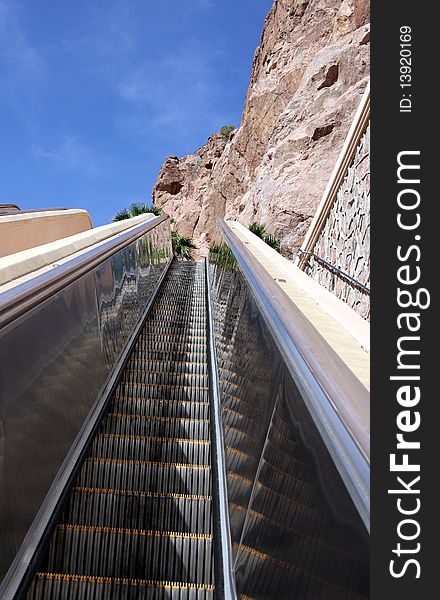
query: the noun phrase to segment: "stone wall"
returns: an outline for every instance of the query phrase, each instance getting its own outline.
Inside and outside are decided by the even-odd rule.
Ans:
[[[153,191],[153,203],[163,208],[174,220],[179,231],[193,238],[200,256],[207,255],[211,242],[220,240],[217,219],[236,220],[246,226],[255,221],[265,224],[268,231],[282,239],[284,256],[294,259],[316,211],[348,132],[369,78],[370,50],[369,0],[275,0],[264,25],[259,46],[255,53],[251,77],[240,126],[224,144],[219,136],[213,136],[206,146],[186,157],[168,159],[162,168]]]
[[[369,124],[360,140],[354,156],[339,190],[326,222],[315,245],[310,251],[343,271],[367,287],[370,281],[370,180],[370,129]],[[369,295],[346,281],[327,268],[311,258],[304,271],[344,301],[365,319],[369,319],[370,311]]]

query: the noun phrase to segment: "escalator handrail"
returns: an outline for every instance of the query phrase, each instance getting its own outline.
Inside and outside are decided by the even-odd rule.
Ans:
[[[228,224],[219,219],[218,224],[253,295],[263,317],[303,398],[319,432],[340,474],[365,525],[369,531],[370,511],[369,425],[358,406],[369,402],[369,395],[367,390],[295,305],[289,301],[288,313],[285,308],[288,297],[237,236]]]
[[[207,353],[210,384],[209,388],[211,408],[211,435],[213,506],[214,554],[214,563],[216,587],[216,596],[220,600],[237,600],[232,554],[231,530],[228,507],[227,472],[220,402],[220,392],[217,372],[218,366],[216,354],[213,313],[211,300],[207,259],[205,261],[205,272],[208,344]]]
[[[161,215],[123,231],[104,241],[94,245],[79,255],[74,255],[61,264],[55,263],[50,271],[44,272],[18,284],[12,288],[0,293],[0,328],[4,326],[57,292],[81,276],[92,270],[104,261],[132,242],[170,218],[168,215]]]

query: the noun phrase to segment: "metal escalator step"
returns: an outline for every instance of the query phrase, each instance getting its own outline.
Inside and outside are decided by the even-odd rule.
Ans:
[[[147,416],[124,413],[108,413],[102,425],[101,430],[102,433],[108,433],[128,435],[137,435],[169,438],[174,437],[181,439],[204,440],[208,441],[210,437],[210,423],[208,419],[201,419],[181,418],[173,416]]]
[[[137,384],[148,385],[168,385],[179,386],[202,387],[206,389],[208,385],[208,375],[205,373],[203,374],[187,372],[183,373],[176,372],[156,371],[149,371],[142,369],[137,369],[127,368],[125,371],[125,376]]]
[[[193,293],[186,293],[186,291],[181,289],[173,290],[171,285],[167,289],[167,294],[160,297],[151,314],[151,318],[154,319],[161,314],[166,314],[172,311],[172,315],[179,316],[183,314],[190,314],[196,316],[202,316],[201,312],[205,304],[205,300],[200,291],[193,288]]]
[[[187,400],[195,402],[202,401],[208,401],[208,387],[197,387],[189,385],[155,384],[147,385],[149,384],[135,383],[123,380],[118,386],[117,390],[117,394],[133,397],[146,399],[150,398],[163,398],[169,400]]]
[[[201,306],[197,312],[179,311],[175,306],[171,305],[167,310],[162,310],[151,315],[154,321],[161,321],[164,323],[178,323],[181,332],[178,335],[183,335],[187,328],[194,324],[195,325],[203,326],[202,319],[206,318],[205,307]],[[144,340],[148,337],[148,328],[142,331],[141,336],[138,341],[142,342]]]
[[[158,437],[150,437],[135,435],[105,434],[99,434],[94,439],[91,450],[91,457],[143,461],[152,461],[156,462],[201,465],[210,465],[210,442],[205,440],[198,440]]]
[[[156,321],[154,323],[148,322],[143,329],[141,335],[146,337],[153,335],[175,336],[182,338],[202,337],[206,340],[206,326],[201,322],[192,322],[192,320],[188,323],[181,322],[177,323],[173,320],[165,320],[161,323]]]
[[[206,352],[206,343],[201,340],[195,340],[187,341],[174,337],[174,339],[169,339],[165,340],[159,339],[140,339],[140,344],[139,348],[150,356],[154,352],[170,352],[170,351],[182,353],[186,352],[189,353],[202,353]]]
[[[214,600],[214,585],[161,581],[151,581],[139,579],[96,577],[79,575],[52,573],[38,573],[28,594],[27,600],[109,600],[114,598],[120,600]]]
[[[166,320],[154,318],[153,317],[148,320],[148,325],[160,325],[164,323],[180,324],[185,325],[187,324],[188,320],[187,318],[183,318],[179,317],[178,313],[174,311],[174,316],[171,318]],[[191,323],[192,323],[201,327],[204,326],[206,327],[206,315],[201,316],[196,316],[191,319]],[[156,313],[157,316],[157,310]]]
[[[207,363],[205,362],[186,360],[187,361],[169,360],[144,360],[132,358],[128,361],[127,368],[129,370],[142,370],[148,372],[158,372],[172,374],[183,374],[188,373],[207,374]]]
[[[135,362],[146,363],[150,361],[158,361],[162,362],[171,361],[172,363],[179,362],[190,362],[194,364],[206,364],[207,359],[206,348],[199,348],[193,352],[186,349],[182,350],[169,349],[163,350],[152,348],[146,353],[142,348],[138,347],[133,350],[129,361]]]
[[[193,334],[183,331],[177,333],[173,332],[168,332],[158,329],[152,330],[147,327],[143,329],[139,339],[154,343],[157,339],[159,342],[163,341],[171,343],[176,341],[189,344],[202,344],[206,343],[206,334]]]
[[[212,573],[213,562],[212,557],[212,536],[208,534],[201,534],[138,530],[123,528],[93,527],[61,524],[57,528],[50,545],[48,559],[48,571],[105,577],[175,581],[204,584],[211,584],[213,580]]]
[[[125,395],[120,395],[114,399],[112,406],[112,411],[128,413],[132,415],[150,416],[179,417],[177,418],[202,419],[204,420],[209,418],[209,401],[199,402],[195,402],[188,400],[175,400],[163,398],[150,398],[146,399]]]
[[[51,538],[42,573],[36,576],[28,596],[34,600],[108,600],[161,599],[200,600],[213,598],[212,506],[211,495],[209,383],[208,379],[205,280],[203,264],[172,264],[157,295],[146,322],[136,342],[96,435],[91,444],[62,513],[62,519]]]
[[[86,526],[111,527],[123,527],[131,529],[170,531],[201,533],[211,534],[211,498],[207,496],[200,496],[179,494],[145,493],[122,490],[83,488],[76,487],[72,492],[69,503],[64,514],[64,520],[68,523]]]
[[[176,320],[173,318],[162,319],[164,320],[157,319],[153,321],[148,321],[145,325],[140,336],[147,337],[151,334],[155,334],[171,336],[186,337],[190,338],[200,336],[206,338],[207,329],[206,328],[206,323],[190,316],[185,321],[182,319]]]
[[[134,491],[206,495],[211,495],[211,476],[210,467],[199,465],[109,459],[87,458],[81,470],[77,482],[78,487],[89,487],[123,489],[130,489]]]

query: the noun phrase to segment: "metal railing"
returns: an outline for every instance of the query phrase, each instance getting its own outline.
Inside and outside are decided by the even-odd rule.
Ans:
[[[213,320],[208,264],[205,258],[206,302],[207,306],[208,350],[207,354],[210,383],[211,424],[212,440],[212,469],[213,475],[212,480],[214,507],[213,522],[214,538],[216,594],[219,600],[236,600],[237,596],[233,568],[231,534],[228,506],[227,475],[224,440],[222,425],[219,386],[217,370],[218,366],[216,354],[215,339],[213,328]]]
[[[360,282],[339,268],[325,260],[321,257],[312,252],[305,251],[300,248],[297,250],[297,254],[301,256],[304,255],[314,258],[317,262],[336,274],[342,278],[355,287],[356,287],[366,294],[370,295],[370,289]]]
[[[11,215],[33,213],[49,212],[70,210],[63,207],[53,207],[38,209],[22,209],[19,205],[10,203],[12,204],[0,204],[0,215]]]
[[[305,251],[311,251],[315,248],[316,244],[328,218],[335,201],[338,193],[357,148],[360,140],[368,125],[370,118],[370,84],[368,83],[365,90],[338,158],[333,171],[315,214],[302,244]],[[306,259],[302,254],[297,256],[296,265],[303,270]]]
[[[16,204],[11,203],[7,203],[5,204],[0,204],[0,215],[13,214],[14,214],[21,211],[21,208]]]

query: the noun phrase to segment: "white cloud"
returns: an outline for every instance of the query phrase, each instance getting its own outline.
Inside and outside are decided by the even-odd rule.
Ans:
[[[44,148],[39,145],[32,145],[32,153],[39,161],[47,161],[53,164],[57,169],[65,171],[74,171],[86,173],[87,175],[96,176],[100,174],[101,170],[97,164],[96,158],[91,148],[80,142],[79,136],[72,136],[66,135],[59,144],[51,148]]]
[[[117,61],[129,55],[137,48],[139,41],[138,25],[133,6],[128,3],[110,4],[103,10],[94,5],[89,5],[89,21],[85,23],[79,36],[73,36],[62,40],[63,46],[69,51],[76,55],[80,55],[92,65],[91,69],[99,71],[111,70],[114,64],[105,65],[106,61]]]
[[[9,95],[11,99],[21,88],[35,84],[45,72],[45,63],[37,51],[30,43],[21,25],[20,16],[20,6],[14,0],[0,0],[0,77],[2,81],[2,95]]]
[[[211,123],[216,127],[216,103],[218,95],[215,66],[217,51],[193,40],[181,48],[177,54],[164,56],[157,60],[148,60],[121,78],[117,88],[118,95],[130,106],[130,115],[121,118],[118,123],[120,128],[134,129],[135,123],[142,123],[143,129],[166,128],[178,135],[186,135],[202,126],[206,128]]]

